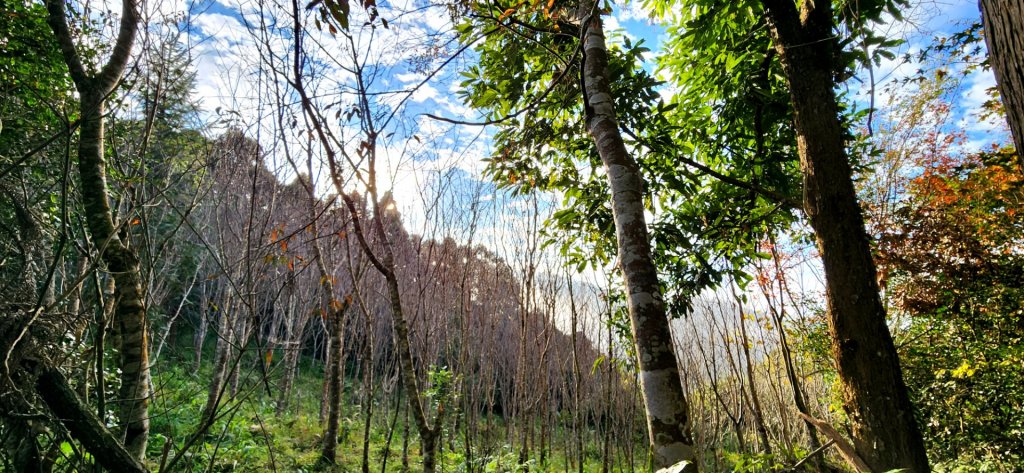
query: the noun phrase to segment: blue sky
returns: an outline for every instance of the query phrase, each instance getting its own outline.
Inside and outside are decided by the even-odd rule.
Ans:
[[[451,126],[422,117],[423,111],[465,120],[479,119],[479,114],[462,104],[456,95],[461,77],[457,76],[459,65],[457,61],[406,98],[405,108],[394,128],[395,135],[385,147],[382,161],[385,187],[391,187],[413,228],[426,228],[427,204],[419,189],[433,184],[443,173],[449,181],[447,189],[484,185],[484,198],[494,200],[494,186],[482,181],[482,159],[490,154],[490,129]],[[256,0],[218,0],[194,9],[191,39],[199,73],[197,95],[209,115],[215,110],[236,110],[243,121],[258,129],[274,114],[264,99],[273,87],[252,73],[261,53],[241,20],[257,23],[260,14]],[[425,76],[408,65],[418,51],[414,46],[421,43],[431,34],[451,27],[443,8],[430,8],[411,14],[400,13],[421,4],[408,0],[403,3],[381,4],[382,15],[391,21],[391,29],[375,29],[370,62],[380,64],[382,74],[373,85],[375,92],[399,92],[417,85]],[[910,21],[877,27],[886,34],[906,39],[897,60],[885,62],[875,70],[879,83],[875,93],[881,94],[884,84],[915,72],[920,65],[902,62],[903,53],[914,53],[929,44],[935,36],[952,33],[978,18],[977,4],[972,1],[915,3],[905,15]],[[979,122],[969,112],[986,99],[985,91],[994,84],[991,73],[981,72],[965,78],[957,106],[956,123],[969,131],[970,146],[980,147],[1000,136],[1000,124]],[[650,20],[640,1],[618,4],[605,21],[607,29],[620,31],[634,39],[643,39],[652,52],[648,57],[652,62],[665,37],[665,28]],[[352,80],[336,67],[324,66],[312,87],[324,90],[343,90]],[[867,106],[865,73],[861,80],[848,83],[858,102]],[[289,39],[283,33],[274,40],[279,54],[287,54]],[[267,3],[266,15],[283,14],[278,7]],[[382,102],[396,104],[403,94],[394,94]],[[334,40],[321,33],[318,38],[328,44]],[[442,58],[433,58],[426,69],[438,64]],[[353,4],[353,16],[361,15],[359,7]],[[359,48],[371,44],[367,36]],[[419,139],[410,147],[413,134]],[[263,136],[276,136],[268,130]],[[330,54],[328,48],[319,53]]]

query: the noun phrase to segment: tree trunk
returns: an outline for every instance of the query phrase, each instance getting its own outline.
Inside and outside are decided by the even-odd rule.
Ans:
[[[240,384],[241,363],[243,362],[247,345],[252,332],[250,324],[250,318],[254,315],[250,312],[247,314],[242,311],[250,311],[256,306],[251,301],[247,304],[239,303],[236,307],[232,332],[232,342],[228,348],[230,354],[229,359],[227,379],[229,399],[233,399],[237,396]]]
[[[302,345],[301,334],[292,341],[288,341],[285,346],[284,363],[284,371],[282,375],[281,387],[275,410],[276,414],[280,416],[287,412],[294,385],[294,381],[297,376]]]
[[[321,425],[325,425],[327,421],[329,412],[330,401],[329,397],[330,393],[330,381],[329,373],[331,372],[333,360],[332,339],[329,327],[325,337],[324,358],[323,362],[324,370],[323,382],[321,384],[321,390],[319,416],[319,421]]]
[[[96,460],[99,465],[110,471],[130,473],[135,472],[144,473],[146,470],[135,454],[126,450],[106,427],[102,421],[87,408],[77,397],[62,374],[54,368],[42,367],[36,381],[36,389],[45,403],[68,431]]]
[[[990,63],[992,68],[1017,150],[1024,150],[1024,32],[1024,0],[980,0],[979,4],[982,16],[985,40],[988,47]],[[1019,162],[1024,170],[1024,155],[1018,152]]]
[[[628,153],[618,128],[610,85],[607,49],[600,16],[593,1],[585,1],[580,15],[585,19],[583,39],[585,65],[583,69],[587,110],[587,126],[605,166],[611,189],[611,200],[618,244],[619,263],[625,280],[629,311],[635,342],[650,441],[656,466],[664,467],[684,461],[691,462],[684,471],[696,471],[694,447],[690,432],[688,407],[681,384],[670,334],[665,302],[662,297],[656,269],[652,258],[643,205],[643,183],[638,165]]]
[[[207,423],[215,414],[224,390],[224,386],[230,364],[231,352],[230,348],[232,336],[231,334],[233,325],[230,315],[233,311],[233,303],[232,296],[230,292],[220,306],[218,329],[216,333],[217,341],[215,350],[213,367],[208,392],[208,397],[203,412],[202,419]]]
[[[329,305],[330,317],[331,352],[327,375],[328,391],[328,414],[321,452],[321,462],[330,465],[335,465],[341,414],[341,394],[343,379],[342,373],[343,367],[342,359],[344,307],[333,308],[334,301],[330,301]]]
[[[193,334],[193,372],[198,374],[202,361],[203,347],[207,333],[209,321],[209,306],[207,282],[203,281],[200,286],[200,297],[199,318]]]
[[[409,420],[410,404],[406,403],[404,407],[403,434],[402,448],[401,465],[401,470],[404,472],[409,470],[409,442],[408,444],[410,430],[409,427]]]
[[[568,287],[570,305],[571,325],[570,343],[572,344],[572,388],[573,396],[572,423],[573,435],[575,443],[575,456],[577,473],[584,473],[583,443],[583,434],[580,419],[580,408],[581,372],[579,360],[579,347],[577,339],[578,327],[578,314],[574,292],[574,287],[571,275],[567,274],[566,278]]]
[[[804,210],[814,230],[825,273],[832,351],[843,387],[844,407],[850,418],[857,453],[877,471],[905,468],[915,472],[928,472],[928,463],[921,435],[917,426],[881,301],[864,221],[856,197],[844,141],[845,132],[834,90],[833,68],[836,43],[833,33],[833,18],[830,2],[803,2],[799,13],[791,0],[764,0],[772,37],[790,87],[797,141],[803,175]]]
[[[301,21],[302,10],[297,0],[292,0],[294,42],[293,77],[291,84],[299,95],[301,106],[327,157],[331,178],[340,197],[352,218],[352,229],[357,238],[360,249],[377,271],[384,277],[389,299],[394,342],[400,365],[400,375],[422,443],[423,470],[427,473],[433,473],[438,431],[431,427],[426,411],[426,402],[418,386],[417,376],[411,351],[408,324],[403,311],[393,249],[390,240],[392,236],[384,224],[383,209],[376,188],[376,142],[378,133],[373,122],[374,113],[368,109],[367,93],[363,75],[356,74],[357,92],[361,98],[360,106],[362,126],[365,131],[365,148],[367,167],[366,184],[372,207],[372,214],[365,221],[366,214],[356,202],[353,196],[346,193],[339,154],[325,130],[323,118],[316,109],[303,83],[302,50],[303,27]],[[370,224],[380,241],[380,255],[371,248],[366,223]],[[358,62],[358,54],[353,59]]]
[[[80,97],[79,102],[81,116],[78,155],[81,190],[86,223],[93,241],[116,281],[118,301],[115,319],[121,334],[120,358],[121,386],[118,413],[120,423],[123,427],[122,437],[126,448],[137,459],[144,459],[149,430],[148,409],[150,394],[150,379],[145,300],[138,257],[118,233],[110,206],[106,178],[103,113],[105,100],[119,81],[125,69],[138,27],[139,17],[135,0],[123,0],[119,32],[109,60],[95,75],[89,75],[83,65],[66,21],[65,2],[61,0],[47,0],[48,22],[53,30]]]

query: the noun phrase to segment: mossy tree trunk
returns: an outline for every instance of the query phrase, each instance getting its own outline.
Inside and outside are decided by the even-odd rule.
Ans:
[[[117,407],[119,421],[123,428],[121,435],[127,450],[137,459],[144,459],[149,430],[150,371],[145,299],[141,276],[139,258],[122,235],[123,228],[114,221],[107,184],[104,142],[104,104],[120,80],[127,64],[139,23],[139,15],[136,0],[123,0],[118,36],[109,59],[95,75],[87,73],[66,20],[65,2],[61,0],[48,0],[46,4],[49,16],[48,21],[54,32],[72,79],[79,93],[80,121],[78,160],[85,220],[91,236],[116,283],[117,291],[116,327],[121,339],[120,350],[121,387]]]

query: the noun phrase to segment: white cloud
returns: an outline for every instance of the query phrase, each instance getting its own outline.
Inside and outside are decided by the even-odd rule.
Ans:
[[[629,0],[617,4],[613,14],[617,16],[621,21],[637,21],[650,22],[651,20],[652,12],[644,6],[642,1],[638,0]]]
[[[438,90],[429,84],[422,84],[412,93],[411,100],[414,102],[421,103],[427,100],[439,98]]]
[[[222,14],[216,13],[203,13],[193,18],[193,24],[201,30],[204,38],[215,43],[218,47],[225,48],[229,48],[251,40],[250,36],[247,30],[237,18]]]

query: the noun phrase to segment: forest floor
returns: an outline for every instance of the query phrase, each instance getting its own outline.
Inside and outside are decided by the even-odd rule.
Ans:
[[[363,439],[365,423],[364,406],[360,405],[359,380],[347,379],[336,465],[330,466],[318,465],[323,428],[319,418],[322,372],[319,366],[310,366],[308,359],[303,359],[287,411],[282,415],[276,415],[277,387],[274,372],[266,384],[259,372],[245,373],[256,363],[243,363],[240,386],[234,399],[222,402],[217,420],[204,437],[183,459],[176,471],[219,472],[347,472],[362,471]],[[164,355],[170,359],[153,377],[156,396],[151,412],[151,438],[148,457],[156,470],[166,441],[174,441],[177,449],[194,432],[206,401],[208,386],[201,381],[210,379],[209,364],[205,362],[199,373],[193,372],[191,356]],[[446,441],[439,457],[438,472],[579,471],[568,463],[563,452],[551,451],[543,465],[536,457],[519,463],[518,451],[503,442],[507,426],[496,416],[489,425],[495,439],[491,447],[474,452],[473,467],[467,462],[464,445],[460,440]],[[420,467],[419,445],[414,426],[410,425],[407,452],[407,466],[403,466],[404,409],[399,410],[399,417],[395,419],[395,401],[393,393],[388,399],[375,398],[373,419],[369,431],[368,471],[373,472],[419,471]],[[600,445],[587,445],[584,472],[601,471]],[[645,471],[642,465],[624,466],[625,471]],[[481,425],[476,435],[486,435],[485,426]],[[565,445],[565,438],[556,438],[556,445]]]

